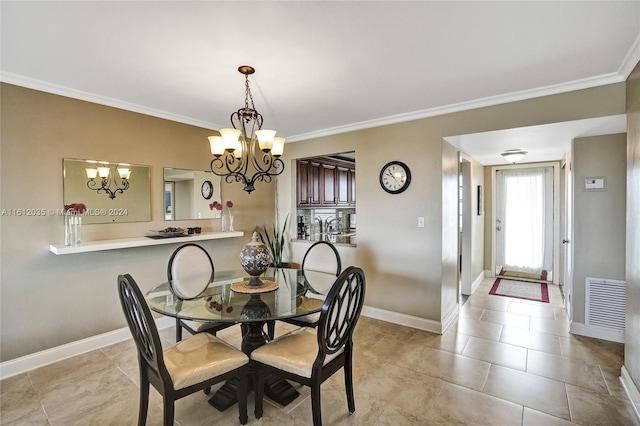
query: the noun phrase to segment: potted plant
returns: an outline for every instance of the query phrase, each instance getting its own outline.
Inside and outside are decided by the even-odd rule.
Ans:
[[[283,263],[282,258],[284,250],[285,238],[289,215],[288,214],[281,229],[278,229],[274,223],[271,235],[266,225],[263,225],[262,230],[258,229],[262,242],[268,247],[273,259],[273,265],[276,267],[290,267],[289,263]]]

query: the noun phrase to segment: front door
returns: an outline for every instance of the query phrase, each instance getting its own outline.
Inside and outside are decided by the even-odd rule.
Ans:
[[[521,167],[496,170],[496,216],[495,220],[496,240],[496,274],[552,280],[553,262],[554,219],[553,167]]]

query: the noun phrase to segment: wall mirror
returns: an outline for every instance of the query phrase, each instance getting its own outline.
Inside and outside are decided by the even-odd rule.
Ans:
[[[90,160],[63,159],[63,199],[64,205],[83,203],[87,209],[83,216],[83,223],[87,224],[132,222],[151,221],[151,211],[150,166]]]
[[[210,172],[195,170],[171,168],[164,168],[164,214],[165,220],[187,220],[221,218],[221,211],[210,208],[213,201],[221,202],[221,184],[220,177]]]

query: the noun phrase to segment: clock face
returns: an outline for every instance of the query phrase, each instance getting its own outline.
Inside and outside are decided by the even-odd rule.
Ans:
[[[213,195],[213,186],[211,182],[212,181],[207,180],[203,182],[201,189],[201,193],[204,199],[210,199]]]
[[[385,191],[392,194],[397,194],[406,190],[410,183],[411,177],[410,171],[407,165],[398,161],[391,161],[383,167],[380,173],[380,184]]]

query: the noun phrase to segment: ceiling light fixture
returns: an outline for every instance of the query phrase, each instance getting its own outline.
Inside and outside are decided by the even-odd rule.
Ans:
[[[510,150],[506,150],[502,153],[501,154],[506,161],[514,164],[524,159],[528,152],[520,149],[508,149]]]
[[[281,174],[284,170],[284,164],[280,157],[283,153],[285,138],[281,137],[275,137],[276,131],[262,129],[263,117],[255,108],[248,77],[256,71],[253,67],[245,65],[239,67],[238,71],[245,75],[245,106],[231,114],[231,121],[233,128],[224,128],[219,130],[221,136],[208,136],[211,152],[214,157],[210,164],[210,169],[214,174],[224,177],[227,183],[235,181],[244,183],[244,190],[250,194],[255,188],[255,181],[272,182],[272,177]],[[249,168],[249,162],[255,171],[251,177],[248,176]]]
[[[86,168],[85,171],[88,178],[87,185],[89,189],[97,191],[98,195],[102,191],[104,191],[110,199],[114,199],[117,193],[123,194],[130,186],[129,181],[131,170],[125,165],[110,164],[103,164],[96,168]],[[99,176],[100,182],[99,187],[96,179]],[[116,168],[119,177],[119,181],[116,177]]]

